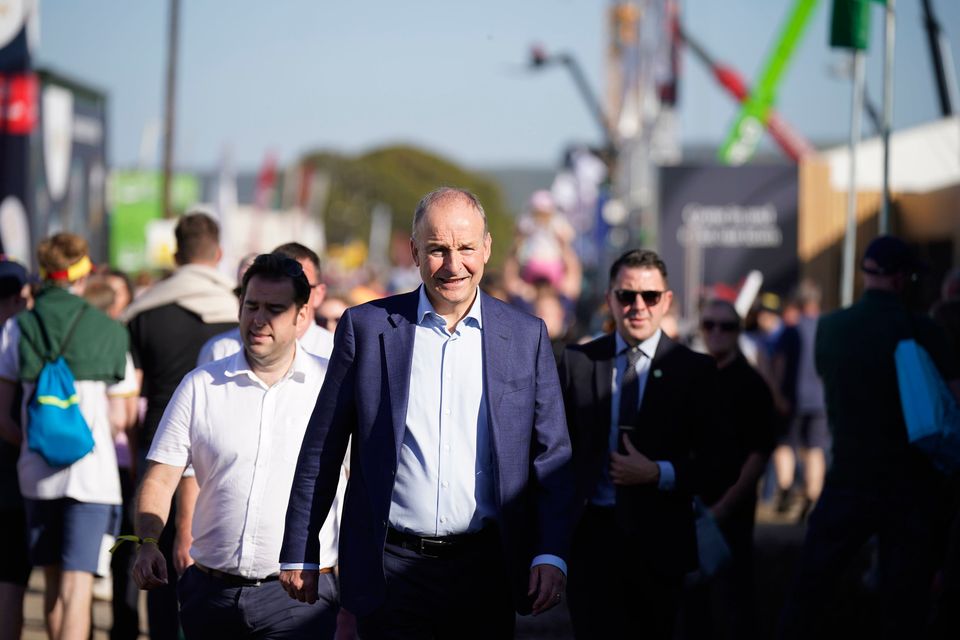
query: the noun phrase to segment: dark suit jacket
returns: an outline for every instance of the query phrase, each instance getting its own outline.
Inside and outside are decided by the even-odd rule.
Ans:
[[[343,607],[361,616],[373,612],[386,595],[382,559],[399,452],[404,434],[415,332],[418,290],[348,309],[338,323],[330,365],[304,438],[288,506],[281,563],[309,562],[317,557],[319,531],[334,497],[341,462],[352,435],[351,472],[342,512],[339,559]],[[482,293],[484,377],[494,461],[499,528],[518,611],[528,613],[530,604],[525,594],[531,560],[540,553],[567,557],[573,514],[571,453],[554,358],[543,322]]]
[[[714,445],[721,436],[719,420],[711,419],[710,410],[716,408],[713,398],[715,364],[711,358],[691,351],[663,334],[648,373],[637,424],[630,437],[634,446],[651,460],[671,462],[676,472],[676,490],[661,491],[655,486],[617,486],[615,511],[617,524],[626,535],[636,538],[638,553],[646,555],[649,563],[663,573],[674,575],[697,568],[697,558],[692,495],[716,484],[732,482],[731,472],[722,467],[720,461],[711,459],[710,452],[721,450]],[[613,368],[615,356],[615,334],[609,334],[586,344],[568,347],[560,364],[560,374],[574,454],[577,506],[583,508],[595,490],[608,457]]]

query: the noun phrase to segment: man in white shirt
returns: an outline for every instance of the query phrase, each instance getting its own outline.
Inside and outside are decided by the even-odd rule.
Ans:
[[[307,304],[311,319],[325,299],[326,287],[322,280],[319,256],[314,251],[299,243],[293,242],[278,246],[272,253],[294,259],[301,264],[310,286],[310,297]],[[239,327],[213,336],[203,345],[197,360],[197,367],[208,363],[234,354],[242,348]],[[297,336],[298,340],[308,353],[329,359],[333,348],[333,333],[312,321],[305,324],[300,330]]]
[[[198,368],[184,378],[167,407],[147,458],[150,462],[139,495],[135,529],[141,545],[132,576],[145,590],[166,584],[166,562],[153,541],[159,534],[168,515],[170,499],[186,466],[193,465],[200,488],[193,523],[192,564],[178,582],[181,622],[186,638],[235,637],[332,638],[335,626],[337,593],[332,568],[336,560],[336,548],[321,547],[316,561],[321,568],[321,606],[311,606],[288,599],[279,583],[279,554],[286,503],[304,431],[326,371],[327,360],[311,355],[297,343],[296,336],[313,315],[309,307],[310,285],[299,263],[279,255],[261,255],[245,274],[241,294],[240,333],[244,348],[235,355]]]
[[[291,258],[300,264],[310,287],[310,296],[307,302],[309,320],[298,328],[296,337],[299,344],[307,353],[329,360],[333,345],[333,333],[318,325],[314,320],[316,309],[324,302],[326,286],[322,281],[319,256],[305,245],[294,242],[277,246],[271,254]],[[177,520],[180,524],[174,546],[174,566],[181,575],[192,562],[189,553],[192,542],[190,521],[193,513],[197,494],[192,469],[187,468],[181,487],[185,485],[195,490],[181,491],[179,496]],[[197,367],[234,355],[243,349],[239,327],[214,336],[203,345],[197,360]],[[333,515],[327,519],[320,532],[320,543],[322,548],[333,550],[330,566],[335,566],[339,526],[339,509],[345,489],[348,472],[346,466],[342,466],[337,499]],[[247,262],[238,276],[240,280],[253,262]]]

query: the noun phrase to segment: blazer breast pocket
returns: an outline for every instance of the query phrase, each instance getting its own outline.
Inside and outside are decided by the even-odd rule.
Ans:
[[[504,383],[504,395],[514,392],[526,389],[532,386],[534,377],[532,373],[527,375],[512,379],[506,380]]]

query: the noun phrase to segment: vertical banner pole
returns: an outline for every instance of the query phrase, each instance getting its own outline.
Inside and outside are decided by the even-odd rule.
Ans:
[[[895,0],[887,0],[885,7],[884,69],[883,88],[883,197],[879,223],[879,235],[887,235],[890,231],[890,217],[891,197],[889,180],[890,166],[890,138],[893,116],[893,101],[895,33]]]
[[[849,158],[849,172],[846,227],[843,250],[841,290],[841,304],[845,307],[852,304],[853,298],[857,223],[856,216],[857,186],[856,182],[857,172],[856,156],[861,134],[861,116],[863,109],[865,82],[865,68],[864,51],[854,49],[854,75],[852,88],[851,124]]]

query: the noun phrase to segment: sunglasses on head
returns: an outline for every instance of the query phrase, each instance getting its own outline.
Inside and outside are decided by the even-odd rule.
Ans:
[[[646,306],[654,306],[658,304],[664,292],[664,291],[647,290],[643,291],[637,291],[626,289],[617,289],[613,291],[615,297],[619,303],[626,306],[634,303],[638,294],[641,298]]]
[[[253,265],[273,267],[275,265],[282,269],[285,275],[293,278],[297,278],[304,275],[303,267],[298,261],[285,256],[273,254],[261,254],[254,259]]]
[[[701,324],[702,329],[707,332],[717,329],[723,332],[733,332],[739,330],[740,326],[738,322],[734,321],[725,321],[703,320]]]

